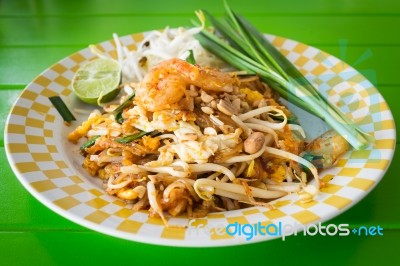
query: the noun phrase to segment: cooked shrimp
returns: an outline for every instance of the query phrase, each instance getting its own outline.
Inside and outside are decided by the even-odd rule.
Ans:
[[[194,85],[206,90],[228,92],[232,91],[232,85],[236,84],[237,79],[229,74],[214,70],[193,65],[177,58],[173,58],[162,62],[151,69],[149,73],[145,77],[137,86],[136,91],[135,103],[150,111],[157,111],[165,109],[175,109],[179,101],[184,97],[186,88],[190,85]]]
[[[347,151],[349,147],[348,142],[334,130],[330,130],[315,139],[307,145],[304,151],[301,156],[309,161],[314,164],[317,168],[321,169],[325,169],[330,167],[333,165],[340,155]]]

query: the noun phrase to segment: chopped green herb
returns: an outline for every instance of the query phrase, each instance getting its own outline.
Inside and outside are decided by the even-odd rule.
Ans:
[[[81,151],[85,150],[85,149],[90,147],[94,145],[96,141],[100,136],[101,135],[97,135],[93,137],[85,142],[80,148]]]
[[[196,59],[195,61],[193,50],[189,50],[189,55],[186,59],[187,62],[194,65],[196,64]]]
[[[293,124],[300,125],[299,121],[298,120],[297,116],[293,115],[291,115],[287,117],[287,123],[289,124]],[[281,116],[273,116],[273,119],[277,121],[281,122],[283,121],[283,117]]]
[[[66,123],[70,123],[71,121],[75,121],[76,119],[70,111],[62,99],[58,96],[51,96],[53,97],[49,97],[49,99],[50,101],[62,117],[63,119]]]
[[[320,169],[324,168],[324,157],[320,155],[316,155],[311,153],[305,152],[302,155],[301,153],[301,157],[313,164],[316,167]]]
[[[124,122],[124,118],[122,116],[122,112],[117,112],[119,113],[115,114],[115,120],[120,124],[122,124]]]
[[[119,143],[128,143],[133,141],[139,139],[144,136],[151,133],[152,132],[148,132],[142,131],[141,132],[121,138],[120,138],[113,140]]]
[[[124,109],[131,105],[133,99],[135,95],[135,93],[134,91],[132,95],[131,95],[121,104],[113,111],[113,113],[115,116],[116,121],[120,124],[122,124],[124,120],[122,116],[122,113]]]

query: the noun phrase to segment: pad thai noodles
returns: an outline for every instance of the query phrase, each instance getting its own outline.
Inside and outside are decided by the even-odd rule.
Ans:
[[[186,38],[185,42],[196,42],[192,35],[196,33],[195,27],[189,34],[183,30],[171,34],[170,30],[149,34],[137,48],[146,47],[140,55],[138,51],[128,51],[117,41],[118,58],[123,67],[123,84],[126,95],[122,96],[119,103],[104,106],[102,111],[94,110],[84,122],[68,135],[68,140],[74,143],[85,141],[80,150],[84,158],[83,167],[89,174],[102,180],[105,191],[132,205],[134,210],[149,210],[150,215],[159,217],[166,223],[166,215],[176,216],[184,213],[191,217],[201,217],[213,212],[239,209],[253,205],[272,208],[268,201],[293,193],[297,193],[302,201],[312,201],[322,185],[316,169],[330,167],[339,155],[347,150],[347,142],[332,131],[306,144],[304,132],[296,118],[279,100],[279,96],[255,75],[244,75],[239,72],[222,70],[214,66],[225,67],[195,43],[185,50],[197,47],[194,51],[196,65],[191,64],[183,60],[187,55],[180,55],[174,52],[174,40]],[[170,51],[159,51],[159,38],[171,38],[168,43],[163,43],[163,47],[171,47]]]

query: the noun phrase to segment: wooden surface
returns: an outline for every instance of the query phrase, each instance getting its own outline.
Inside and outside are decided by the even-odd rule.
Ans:
[[[347,223],[354,227],[364,225],[379,225],[384,228],[384,237],[325,237],[321,236],[288,238],[285,242],[278,240],[235,247],[198,249],[162,247],[126,241],[97,233],[73,223],[52,212],[30,195],[17,180],[6,159],[3,134],[0,138],[0,265],[102,264],[163,264],[168,262],[177,264],[203,265],[220,264],[229,265],[269,263],[299,263],[325,265],[370,265],[384,261],[399,264],[400,215],[397,190],[400,186],[399,170],[400,158],[397,153],[386,175],[376,188],[358,204],[328,223]],[[126,0],[76,1],[23,1],[1,0],[0,5],[0,127],[3,132],[6,117],[13,103],[27,84],[50,65],[90,44],[110,39],[113,31],[120,35],[160,28],[189,25],[196,9],[204,8],[217,15],[224,13],[222,2],[207,0],[199,1],[130,1]],[[357,0],[353,1],[336,0],[322,1],[315,0],[301,1],[232,1],[228,3],[232,8],[244,15],[262,31],[290,38],[316,47],[334,55],[348,63],[366,76],[378,89],[389,104],[399,125],[399,93],[400,31],[400,3],[396,1]]]

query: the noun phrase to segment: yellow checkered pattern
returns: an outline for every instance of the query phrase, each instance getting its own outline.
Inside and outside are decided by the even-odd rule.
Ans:
[[[55,64],[38,77],[24,90],[11,112],[7,126],[6,146],[17,175],[24,184],[30,186],[42,200],[76,222],[105,233],[133,240],[153,243],[179,245],[216,245],[244,241],[239,237],[226,234],[217,234],[211,230],[211,234],[201,234],[191,231],[187,227],[189,220],[185,217],[170,218],[169,223],[174,226],[166,228],[160,219],[149,218],[146,211],[134,212],[122,202],[104,193],[100,184],[95,183],[94,179],[78,171],[80,167],[65,158],[74,157],[66,147],[65,135],[71,130],[64,125],[61,118],[48,100],[48,96],[61,95],[68,104],[73,97],[69,85],[74,73],[81,64],[95,58],[87,48]],[[364,130],[375,137],[376,141],[374,146],[367,150],[359,151],[350,151],[340,159],[335,167],[322,173],[321,178],[327,184],[314,202],[302,203],[294,196],[287,196],[272,202],[273,210],[257,207],[235,211],[209,214],[207,218],[195,219],[191,225],[213,228],[237,222],[254,224],[260,222],[264,225],[281,222],[306,224],[325,220],[361,199],[380,180],[392,157],[395,144],[395,127],[389,108],[377,90],[359,73],[341,61],[312,47],[290,40],[278,37],[268,36],[272,43],[282,51],[324,94],[350,117],[358,122]],[[146,33],[120,37],[121,43],[131,49],[135,49],[137,42],[143,39]],[[115,41],[107,41],[97,45],[98,49],[109,55],[116,57]]]

